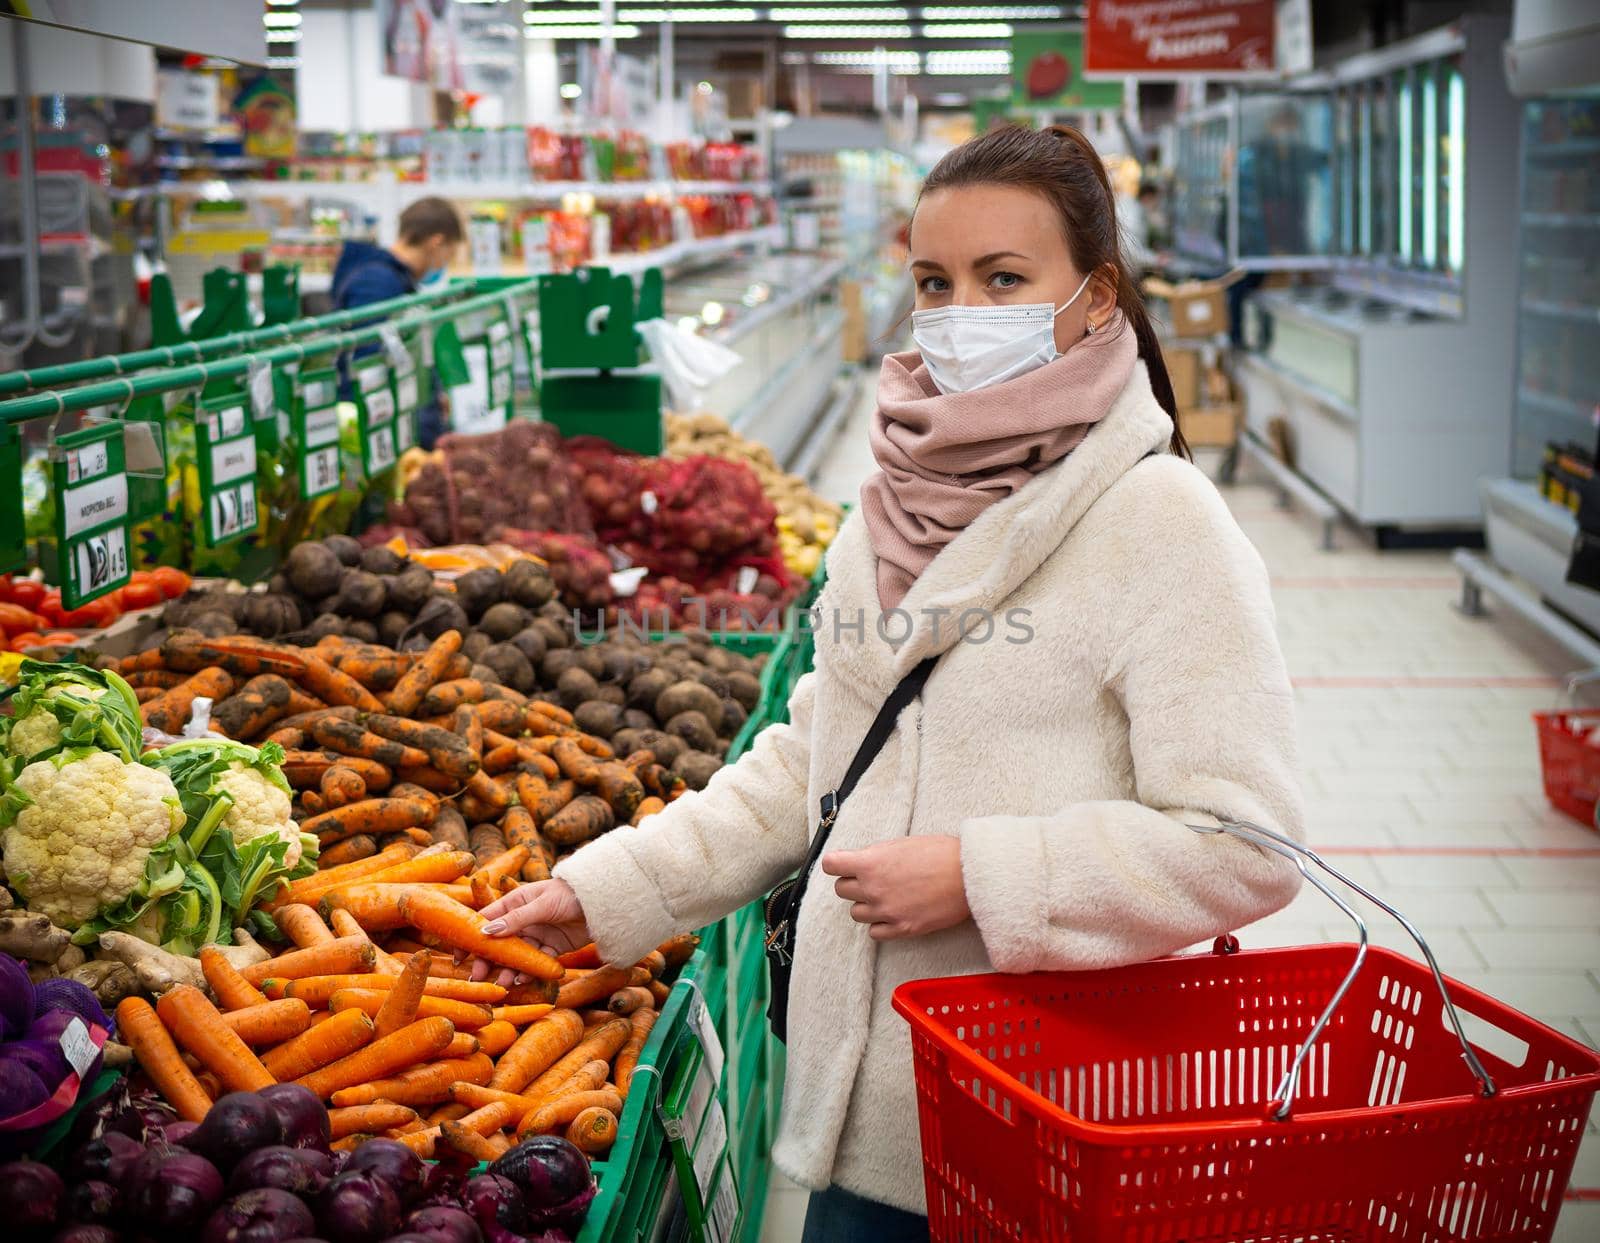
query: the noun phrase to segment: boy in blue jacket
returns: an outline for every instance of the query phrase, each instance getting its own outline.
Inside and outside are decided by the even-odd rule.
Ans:
[[[415,293],[420,283],[434,279],[448,266],[464,238],[464,230],[454,206],[444,198],[427,197],[410,204],[399,217],[399,239],[388,248],[361,241],[346,242],[342,249],[333,275],[332,300],[337,309],[350,309]],[[431,449],[444,428],[443,412],[436,398],[418,411],[418,440],[423,447]],[[374,345],[355,350],[358,357],[377,351],[381,347]]]

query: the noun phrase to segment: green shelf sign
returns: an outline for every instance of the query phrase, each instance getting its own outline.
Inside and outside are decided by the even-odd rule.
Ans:
[[[293,406],[292,422],[302,499],[310,499],[337,491],[341,485],[339,422],[337,406],[338,377],[333,368],[301,373]]]
[[[22,451],[20,436],[12,425],[0,423],[0,573],[8,572],[26,564],[26,545],[21,481]]]
[[[396,437],[396,402],[390,366],[380,355],[356,361],[352,368],[357,411],[363,473],[370,479],[392,468],[397,460]]]
[[[216,548],[255,532],[259,524],[256,481],[257,441],[249,395],[237,394],[203,400],[195,416],[196,450],[206,546]]]
[[[56,438],[52,453],[51,467],[55,506],[54,529],[54,579],[60,586],[64,608],[72,609],[126,584],[130,573],[128,550],[129,494],[122,425],[116,422],[86,427]]]

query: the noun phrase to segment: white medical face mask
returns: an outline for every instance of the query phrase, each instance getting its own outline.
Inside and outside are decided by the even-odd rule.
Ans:
[[[1048,303],[995,306],[952,306],[913,312],[913,340],[938,390],[945,394],[965,392],[1005,382],[1054,360],[1058,356],[1054,335],[1054,319],[1077,300],[1091,280],[1087,275],[1074,294],[1057,308]]]

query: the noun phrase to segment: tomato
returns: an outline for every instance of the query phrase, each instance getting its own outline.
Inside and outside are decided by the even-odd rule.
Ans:
[[[39,606],[46,594],[47,590],[43,583],[29,577],[21,577],[12,580],[4,591],[0,591],[0,598],[29,609],[38,610]]]
[[[60,591],[55,588],[49,588],[36,607],[38,613],[51,625],[62,625],[61,619],[63,614]]]
[[[189,589],[192,580],[188,574],[174,567],[160,566],[149,572],[165,598],[170,599],[180,596]]]
[[[158,584],[149,580],[140,582],[132,581],[121,590],[121,607],[125,610],[143,609],[161,604],[165,598]]]
[[[77,629],[105,627],[113,622],[120,616],[121,612],[116,603],[109,598],[103,597],[88,602],[76,609],[63,612],[59,620],[59,626]]]
[[[11,649],[19,652],[31,647],[42,646],[45,642],[44,636],[36,632],[29,631],[13,636],[10,642]]]
[[[0,603],[0,625],[9,629],[24,630],[37,630],[47,625],[46,619],[33,611],[17,604],[9,603]]]

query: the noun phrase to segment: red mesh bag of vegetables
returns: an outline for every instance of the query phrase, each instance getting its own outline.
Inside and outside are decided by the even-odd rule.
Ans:
[[[650,487],[649,478],[656,461],[621,448],[598,436],[578,436],[567,439],[564,446],[568,460],[581,481],[582,497],[593,520],[595,530],[605,542],[616,543],[643,534],[647,520],[643,495]]]
[[[436,456],[424,465],[406,489],[404,500],[390,507],[388,520],[397,526],[418,528],[432,544],[488,542],[501,527],[590,534],[594,529],[581,494],[579,480],[563,452],[560,435],[549,425],[518,420],[500,431],[472,436],[449,434],[439,439]]]
[[[774,551],[776,510],[766,496],[755,473],[743,463],[702,455],[671,461],[656,461],[650,485],[655,501],[649,540],[656,549],[685,548],[723,562],[737,555],[764,556]]]

